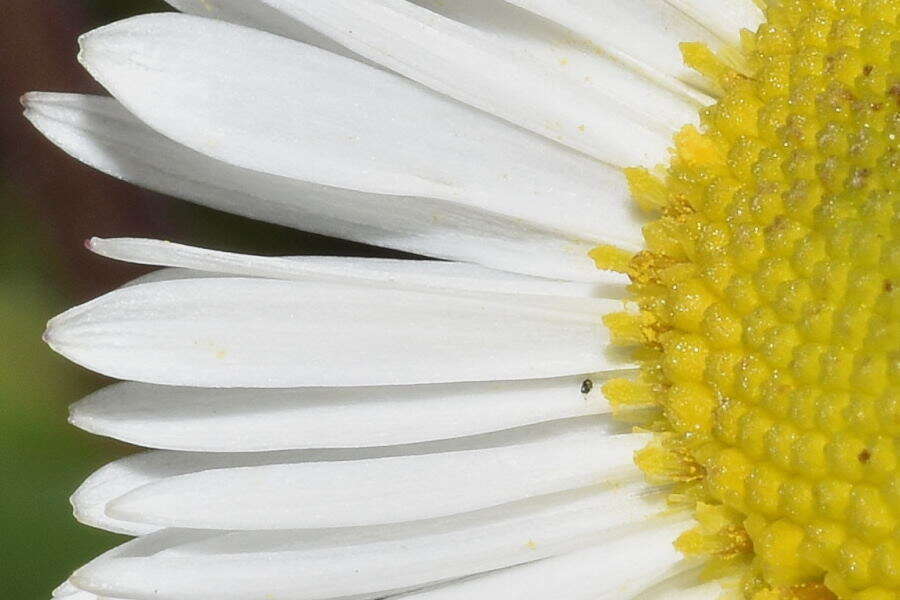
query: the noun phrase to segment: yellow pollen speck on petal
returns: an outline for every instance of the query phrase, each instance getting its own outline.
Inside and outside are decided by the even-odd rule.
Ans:
[[[612,379],[602,387],[616,414],[649,407],[654,440],[634,458],[649,482],[671,486],[670,504],[692,509],[698,524],[674,542],[685,555],[705,557],[707,577],[740,577],[739,596],[752,600],[900,600],[900,292],[900,7],[900,0],[768,0],[763,3],[766,19],[756,32],[741,32],[741,46],[718,56],[707,46],[687,40],[681,48],[686,63],[711,81],[720,94],[715,104],[700,110],[700,126],[686,125],[674,137],[670,164],[664,170],[638,166],[624,170],[635,203],[654,218],[644,226],[645,248],[636,254],[604,245],[590,253],[598,267],[628,274],[634,310],[604,317],[613,344],[630,347],[642,368],[639,377]]]

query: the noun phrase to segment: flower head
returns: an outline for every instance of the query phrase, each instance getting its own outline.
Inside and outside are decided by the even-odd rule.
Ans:
[[[88,524],[140,536],[79,569],[56,595],[140,600],[406,598],[704,598],[889,600],[900,591],[897,474],[897,244],[900,3],[895,0],[771,0],[761,8],[749,0],[471,0],[453,3],[434,0],[172,0],[186,15],[149,15],[109,25],[82,37],[80,60],[115,99],[57,94],[27,95],[26,114],[46,136],[78,158],[112,175],[226,211],[451,261],[245,256],[149,240],[91,240],[90,250],[120,260],[169,267],[52,319],[45,338],[54,349],[97,372],[125,379],[73,405],[72,421],[80,427],[160,450],[129,457],[97,471],[72,497],[77,517]]]

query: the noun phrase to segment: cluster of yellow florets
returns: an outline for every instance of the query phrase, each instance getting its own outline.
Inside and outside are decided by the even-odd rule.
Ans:
[[[702,45],[684,44],[686,62],[719,84],[722,98],[701,113],[701,131],[688,126],[677,136],[670,166],[656,174],[641,168],[626,172],[636,201],[660,216],[645,227],[646,250],[633,257],[606,246],[593,253],[599,265],[629,273],[637,311],[610,316],[606,321],[618,343],[634,346],[643,366],[639,380],[613,380],[604,388],[615,407],[656,406],[658,439],[637,458],[650,479],[676,483],[673,500],[693,505],[700,525],[677,542],[685,553],[708,555],[714,574],[731,568],[742,573],[741,595],[759,600],[786,598],[900,599],[900,235],[900,0],[769,0],[765,22],[756,33],[744,32],[743,63],[720,61]]]

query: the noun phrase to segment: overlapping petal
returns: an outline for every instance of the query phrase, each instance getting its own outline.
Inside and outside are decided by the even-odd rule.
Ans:
[[[714,93],[708,82],[684,65],[679,46],[680,42],[702,42],[721,53],[728,54],[728,47],[709,29],[701,25],[704,21],[714,23],[720,21],[718,2],[712,15],[707,17],[710,2],[703,8],[696,1],[640,0],[610,0],[600,3],[589,0],[507,0],[507,1],[567,27],[582,35],[628,66],[666,88],[703,101],[703,94],[698,92]],[[733,6],[745,4],[745,0],[730,0],[726,3]],[[679,9],[679,5],[692,9],[692,16]],[[702,21],[695,20],[698,15]]]
[[[631,481],[613,489],[587,488],[446,518],[395,525],[345,529],[232,532],[211,531],[173,538],[169,529],[147,537],[172,540],[142,552],[123,546],[119,552],[96,560],[75,574],[78,585],[100,593],[116,593],[140,599],[153,592],[160,598],[198,599],[213,596],[235,600],[259,594],[295,598],[333,598],[378,591],[423,586],[467,575],[535,561],[588,547],[617,544],[643,530],[638,524],[659,510],[662,497]],[[232,567],[237,560],[243,564],[241,571]]]
[[[647,442],[641,434],[604,435],[602,427],[575,423],[536,434],[463,439],[450,443],[395,448],[238,455],[197,455],[173,456],[180,468],[171,475],[160,476],[105,502],[105,513],[115,520],[159,526],[207,529],[278,529],[357,526],[435,518],[595,484],[637,474],[631,454]]]
[[[586,600],[616,600],[633,597],[664,580],[686,570],[691,566],[671,544],[671,540],[684,531],[688,526],[683,517],[670,520],[660,519],[656,524],[583,550],[480,575],[401,596],[405,600],[516,600],[527,597],[547,599]]]
[[[459,202],[527,220],[541,213],[558,230],[586,236],[595,233],[588,224],[621,217],[628,224],[627,188],[618,170],[417,86],[398,76],[292,40],[222,22],[183,15],[159,14],[132,18],[93,31],[82,37],[80,60],[98,80],[136,116],[165,135],[197,151],[233,165],[283,177],[371,193],[434,198]],[[624,242],[633,247],[641,240],[633,219],[631,233],[623,229]],[[629,151],[642,152],[640,141],[628,140]]]
[[[608,335],[598,316],[616,309],[617,301],[588,298],[516,297],[476,292],[457,294],[383,288],[349,283],[238,278],[208,278],[153,282],[119,289],[56,317],[49,324],[44,337],[53,348],[75,362],[109,376],[151,383],[215,387],[358,386],[540,378],[624,368],[632,363],[608,349]]]
[[[263,0],[266,4],[308,24],[356,52],[434,90],[611,164],[621,166],[662,162],[672,133],[680,125],[676,119],[665,120],[666,111],[638,111],[613,89],[587,86],[582,82],[562,76],[542,63],[524,56],[476,29],[404,0],[336,0],[327,3],[290,0]],[[355,23],[351,29],[344,25],[349,22]]]
[[[165,241],[135,238],[119,238],[111,239],[93,238],[85,244],[92,251],[109,258],[141,264],[185,269],[222,275],[259,277],[288,280],[352,282],[392,288],[470,292],[482,292],[539,296],[624,299],[626,278],[619,274],[602,270],[593,284],[527,276],[486,268],[473,264],[439,261],[310,256],[294,257],[268,257],[209,250]]]
[[[106,387],[72,406],[69,421],[85,430],[151,448],[214,452],[241,452],[307,448],[331,448],[381,446],[460,437],[574,417],[609,413],[610,407],[600,391],[602,379],[595,375],[581,375],[553,379],[429,385],[334,388],[300,388],[275,390],[184,388],[127,382]],[[585,394],[585,380],[592,386]]]

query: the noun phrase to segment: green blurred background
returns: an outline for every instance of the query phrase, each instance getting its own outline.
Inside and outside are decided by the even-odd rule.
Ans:
[[[217,248],[268,254],[312,254],[393,255],[384,251],[225,215],[138,189],[86,168],[45,141],[22,117],[18,97],[28,90],[102,92],[75,61],[77,35],[109,21],[145,12],[170,10],[162,0],[4,0],[0,26],[0,95],[0,340],[0,588],[4,597],[17,600],[48,599],[51,590],[82,563],[125,538],[80,525],[73,520],[67,497],[89,473],[108,461],[136,449],[82,432],[66,424],[67,405],[108,382],[52,354],[40,341],[44,325],[51,316],[113,288],[147,270],[92,256],[81,242],[91,236],[149,236]]]

